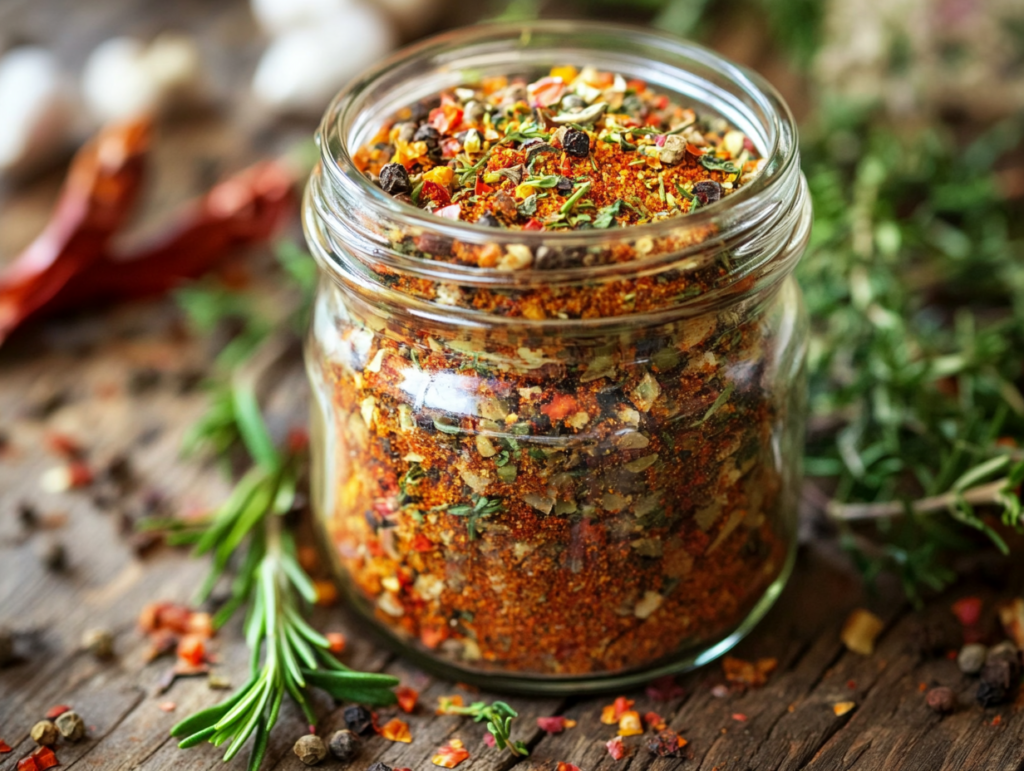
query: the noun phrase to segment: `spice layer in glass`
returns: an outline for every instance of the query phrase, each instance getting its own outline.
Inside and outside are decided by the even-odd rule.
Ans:
[[[303,226],[321,272],[305,354],[312,390],[313,501],[324,545],[351,606],[403,653],[444,676],[508,691],[565,693],[614,688],[700,665],[730,649],[765,613],[779,594],[792,567],[802,446],[806,320],[792,272],[807,241],[811,212],[791,114],[766,82],[703,48],[650,31],[589,23],[539,22],[470,28],[436,37],[398,54],[350,85],[328,108],[318,134],[321,157],[307,188]],[[443,91],[497,76],[533,80],[565,65],[618,73],[692,106],[706,120],[723,120],[747,137],[763,160],[757,175],[722,200],[690,213],[629,227],[531,232],[449,220],[391,197],[358,169],[355,156],[396,112]],[[496,257],[489,268],[448,259],[485,250]]]

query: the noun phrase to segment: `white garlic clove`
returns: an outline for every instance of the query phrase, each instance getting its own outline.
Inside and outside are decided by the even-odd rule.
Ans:
[[[310,26],[324,19],[335,17],[358,4],[358,0],[250,0],[251,9],[261,28],[269,35],[278,35],[289,30]]]
[[[51,159],[67,146],[72,135],[75,112],[75,101],[71,90],[62,75],[56,59],[45,49],[27,46],[11,50],[0,59],[0,169],[0,173],[20,174],[27,172]]]
[[[103,122],[127,118],[142,112],[167,113],[199,99],[204,91],[202,61],[195,43],[185,35],[167,34],[157,38],[148,46],[132,38],[114,38],[104,42],[94,50],[87,61],[83,72],[82,89],[87,106],[96,119]]]
[[[336,92],[362,70],[384,56],[395,44],[396,36],[390,22],[382,12],[369,5],[351,6],[342,14],[326,19],[315,25],[286,32],[270,44],[260,61],[254,76],[253,89],[258,99],[277,112],[319,115]]]

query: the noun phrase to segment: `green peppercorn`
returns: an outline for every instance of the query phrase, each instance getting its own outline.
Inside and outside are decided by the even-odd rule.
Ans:
[[[111,658],[114,654],[114,641],[113,636],[107,629],[96,628],[85,631],[82,640],[82,647],[98,658],[103,659]]]
[[[66,739],[73,742],[78,741],[84,737],[86,731],[86,727],[83,719],[75,711],[67,711],[56,718],[56,726],[61,735]]]
[[[58,731],[54,723],[48,720],[43,720],[36,723],[32,728],[30,732],[31,737],[35,742],[41,746],[49,746],[55,744],[58,738]]]

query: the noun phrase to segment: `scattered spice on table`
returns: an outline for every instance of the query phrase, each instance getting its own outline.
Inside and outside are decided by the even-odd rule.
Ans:
[[[856,703],[852,701],[843,701],[833,704],[832,708],[835,715],[838,716],[842,716],[848,713],[856,707]]]
[[[639,713],[633,710],[626,710],[620,717],[618,724],[618,736],[628,736],[639,735],[644,732]]]
[[[115,652],[114,645],[114,636],[110,631],[104,628],[93,628],[85,631],[82,637],[82,648],[90,653],[97,658],[102,659],[108,659],[113,657]]]
[[[884,627],[884,623],[878,616],[862,608],[851,611],[841,630],[840,637],[845,647],[852,652],[860,655],[869,656],[874,652],[875,642]]]
[[[462,741],[458,739],[453,739],[438,749],[436,754],[432,756],[431,760],[434,765],[446,768],[454,768],[469,757],[470,753],[466,750]]]
[[[549,717],[538,717],[536,721],[539,728],[547,733],[552,734],[562,733],[565,729],[575,727],[578,723],[574,720],[565,718],[564,716],[551,716]]]
[[[306,734],[299,738],[295,743],[292,750],[302,763],[309,766],[315,765],[322,761],[327,755],[327,748],[322,739],[318,736],[314,734]]]
[[[12,748],[4,741],[0,738],[0,754],[4,754],[12,752]]]
[[[159,703],[158,708],[163,711],[169,713],[175,711],[177,706],[176,702],[170,701],[166,701]]]
[[[745,722],[748,720],[748,716],[743,713],[733,713],[731,716],[732,720],[739,722]]]
[[[394,690],[400,708],[407,713],[413,713],[419,697],[419,692],[414,688],[407,686],[402,686]]]
[[[687,740],[678,735],[675,731],[663,728],[653,737],[648,740],[646,745],[649,752],[658,757],[680,757],[682,753],[682,749],[688,744]]]
[[[59,704],[48,709],[44,716],[46,719],[54,720],[63,714],[72,710],[72,706],[65,704]]]
[[[951,611],[963,627],[975,627],[980,623],[983,607],[983,603],[980,597],[971,596],[961,598],[955,601],[951,606]]]
[[[339,632],[330,632],[324,635],[329,643],[331,652],[336,655],[339,655],[345,651],[346,647],[346,638],[344,634]]]
[[[1000,622],[1007,637],[1014,642],[1018,649],[1024,649],[1024,598],[1017,597],[1002,603],[998,607],[998,611]]]
[[[648,711],[643,718],[644,722],[650,730],[660,731],[666,729],[666,724],[661,715],[652,711]]]
[[[375,717],[371,712],[361,705],[352,705],[344,709],[343,714],[343,718],[349,730],[358,735],[364,736],[373,734],[375,730]]]
[[[359,754],[362,742],[356,733],[348,729],[342,729],[334,732],[329,738],[328,743],[328,748],[332,756],[336,759],[343,762],[348,762],[352,760]]]
[[[42,720],[34,724],[30,731],[30,735],[33,741],[42,746],[48,746],[56,743],[58,739],[58,731],[54,723],[49,720]]]
[[[411,732],[407,723],[397,718],[392,718],[379,729],[379,734],[386,739],[394,742],[411,743],[412,739]]]
[[[606,742],[605,746],[608,752],[614,760],[620,760],[626,756],[628,752],[621,736],[617,736]]]
[[[80,740],[85,736],[86,728],[83,718],[76,711],[67,711],[60,714],[56,719],[55,723],[58,730],[63,738],[72,742],[76,742]]]
[[[930,689],[926,696],[926,702],[929,708],[940,714],[946,714],[951,712],[955,709],[956,703],[956,697],[952,689],[943,686]]]
[[[581,771],[578,766],[568,763],[562,761],[558,761],[556,767],[556,771]]]
[[[602,708],[600,720],[603,724],[610,725],[618,724],[622,716],[634,705],[634,701],[623,696],[618,696],[611,705],[607,705]]]

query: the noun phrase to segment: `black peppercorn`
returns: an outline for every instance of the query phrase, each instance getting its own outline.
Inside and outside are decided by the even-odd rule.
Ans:
[[[388,194],[393,195],[410,192],[411,188],[409,176],[407,171],[403,165],[399,163],[388,163],[383,166],[380,171],[379,181],[382,189]]]
[[[589,137],[585,132],[575,129],[571,129],[565,133],[562,141],[562,145],[565,152],[569,155],[576,157],[586,157],[590,151],[590,141]]]
[[[722,188],[720,184],[713,180],[705,180],[694,184],[692,191],[702,205],[713,203],[720,200],[722,196]]]
[[[982,680],[979,684],[976,693],[976,700],[982,707],[986,708],[1000,704],[1007,700],[1008,694],[1007,689],[998,685]]]
[[[379,761],[372,764],[366,771],[392,771],[392,768],[382,762]]]
[[[554,190],[560,195],[565,196],[572,192],[574,186],[572,180],[564,176],[559,176]]]
[[[358,705],[348,707],[343,711],[343,716],[348,729],[359,735],[366,735],[373,732],[373,723],[371,713],[363,707]]]
[[[500,227],[501,224],[497,218],[490,212],[484,212],[476,221],[477,224],[489,227]]]
[[[332,755],[340,761],[346,762],[352,760],[359,753],[361,741],[355,733],[347,729],[335,731],[331,736],[328,743],[328,747]]]

